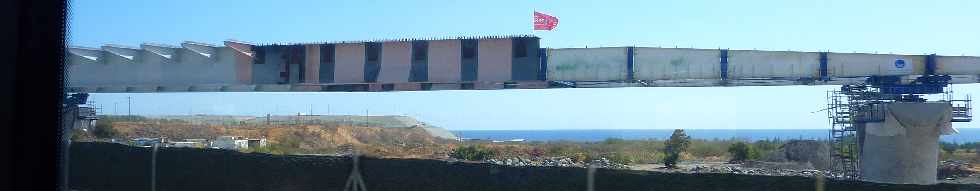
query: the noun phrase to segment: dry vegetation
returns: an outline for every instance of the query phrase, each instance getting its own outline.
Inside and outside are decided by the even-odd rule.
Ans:
[[[111,129],[116,132],[114,137],[126,140],[141,137],[165,137],[172,140],[191,139],[210,139],[227,135],[254,138],[267,138],[270,144],[268,148],[249,149],[244,152],[260,152],[278,154],[334,154],[352,146],[366,155],[379,157],[422,158],[444,159],[449,157],[449,153],[458,146],[479,145],[494,151],[497,158],[510,157],[537,158],[559,156],[569,157],[577,161],[584,161],[603,157],[623,164],[644,163],[658,163],[663,157],[663,141],[654,139],[646,140],[626,140],[613,138],[598,142],[583,142],[563,141],[516,143],[463,143],[431,137],[423,128],[389,128],[337,125],[217,125],[195,124],[179,120],[163,120],[139,118],[134,120],[110,119],[101,122],[111,124]],[[724,161],[728,159],[727,146],[736,140],[693,140],[689,149],[680,156],[682,160]],[[85,134],[79,134],[78,138],[92,139]]]
[[[112,138],[120,138],[125,140],[142,137],[165,137],[171,140],[194,139],[213,139],[219,136],[242,136],[250,138],[267,138],[270,144],[269,148],[260,148],[248,150],[244,152],[264,152],[276,154],[334,154],[346,148],[355,147],[366,155],[382,157],[439,158],[436,154],[445,154],[448,148],[444,140],[432,137],[423,128],[396,128],[360,127],[341,125],[246,125],[239,126],[223,125],[209,125],[193,124],[177,120],[105,120],[117,134]],[[93,139],[90,135],[82,133],[77,135],[76,139]]]
[[[270,144],[268,148],[255,148],[244,152],[260,152],[276,154],[334,154],[352,146],[366,155],[379,157],[420,158],[442,159],[447,158],[452,150],[461,146],[480,145],[484,148],[492,150],[496,158],[513,157],[534,158],[561,156],[569,157],[577,161],[605,158],[624,164],[645,163],[659,163],[663,158],[664,141],[655,139],[645,140],[627,140],[612,138],[598,142],[584,142],[562,141],[518,143],[462,143],[432,137],[422,128],[389,128],[337,125],[215,125],[195,124],[179,120],[167,120],[138,118],[134,120],[108,119],[102,122],[111,124],[111,129],[116,132],[114,138],[129,139],[141,137],[165,137],[172,140],[191,139],[213,139],[219,136],[242,136],[252,138],[267,138]],[[738,140],[692,140],[690,147],[680,155],[681,160],[716,161],[728,161],[728,146]]]
[[[597,142],[582,142],[564,141],[509,143],[467,142],[463,143],[432,137],[423,128],[389,128],[337,125],[214,125],[194,124],[178,120],[140,119],[131,120],[109,119],[102,121],[110,124],[114,138],[128,139],[142,137],[165,137],[172,140],[191,139],[212,139],[216,137],[228,135],[255,138],[267,138],[271,146],[246,150],[244,152],[259,152],[277,154],[336,154],[352,147],[367,155],[377,157],[446,159],[455,148],[478,145],[481,149],[491,150],[495,158],[510,158],[517,157],[530,159],[561,156],[570,158],[578,162],[601,158],[606,158],[621,164],[633,164],[662,163],[663,157],[664,141],[659,139],[637,140],[627,140],[612,138]],[[749,147],[748,160],[763,160],[772,152],[777,151],[787,140],[767,140],[751,142],[731,139],[721,140],[705,140],[693,139],[686,150],[680,154],[680,161],[727,162],[731,159],[730,146],[738,142],[746,142]],[[976,149],[960,149],[950,153],[942,152],[941,160],[953,160],[980,163],[980,154],[976,154]],[[98,138],[90,133],[78,133],[74,135],[74,140],[90,140]]]

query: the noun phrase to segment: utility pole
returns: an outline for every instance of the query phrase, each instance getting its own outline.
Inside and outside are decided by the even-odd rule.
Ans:
[[[113,102],[113,114],[115,115],[119,115],[117,108],[118,102]]]
[[[133,118],[131,110],[131,97],[127,97],[128,105],[128,110],[127,108],[128,114],[128,115],[131,119]]]

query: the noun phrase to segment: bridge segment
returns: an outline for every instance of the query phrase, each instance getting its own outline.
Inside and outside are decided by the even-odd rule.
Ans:
[[[233,40],[225,41],[222,46],[196,42],[185,42],[177,46],[149,43],[134,47],[106,45],[99,48],[71,47],[68,52],[67,80],[69,91],[93,93],[154,92],[270,92],[293,91],[299,92],[336,91],[405,91],[471,89],[512,89],[623,87],[670,87],[840,85],[865,84],[870,77],[893,77],[910,83],[920,76],[950,76],[949,83],[977,83],[980,75],[980,57],[958,56],[815,52],[639,47],[560,48],[540,48],[539,38],[531,36],[502,36],[497,37],[444,39],[261,45]]]

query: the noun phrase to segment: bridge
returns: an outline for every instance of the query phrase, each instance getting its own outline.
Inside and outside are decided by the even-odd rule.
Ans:
[[[177,46],[146,43],[137,48],[118,45],[107,45],[97,48],[69,47],[67,74],[69,91],[93,93],[159,92],[348,91],[401,91],[467,89],[508,89],[619,87],[672,87],[814,85],[848,85],[865,83],[869,77],[887,76],[896,80],[914,81],[918,76],[941,75],[950,77],[949,83],[980,83],[980,57],[959,56],[814,52],[637,47],[565,48],[539,48],[539,39],[532,36],[497,37],[421,40],[406,40],[275,45],[260,45],[230,40],[222,46],[187,41]]]
[[[145,43],[137,47],[107,45],[97,48],[69,47],[66,74],[68,91],[84,97],[88,93],[230,92],[358,92],[572,88],[641,87],[786,86],[791,85],[840,85],[842,89],[828,93],[828,113],[831,129],[828,137],[833,148],[833,170],[840,178],[857,178],[881,182],[927,184],[935,183],[939,135],[955,132],[950,123],[972,121],[972,108],[969,99],[953,99],[947,88],[949,84],[980,83],[980,57],[927,54],[915,55],[855,53],[640,47],[560,48],[540,48],[540,38],[532,36],[492,36],[476,38],[389,40],[385,41],[272,44],[261,45],[233,40],[224,41],[222,46],[196,42],[185,42],[177,46]],[[926,100],[922,95],[946,94],[941,100]]]

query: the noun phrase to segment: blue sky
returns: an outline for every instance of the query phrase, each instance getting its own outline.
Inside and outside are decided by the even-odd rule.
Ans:
[[[175,44],[187,40],[219,44],[222,40],[234,39],[257,43],[390,39],[397,38],[527,34],[540,35],[544,47],[648,46],[811,51],[900,53],[980,56],[979,2],[971,1],[688,1],[277,1],[175,1],[76,1],[71,4],[69,39],[71,45],[97,47],[103,44],[139,45],[144,42]],[[155,94],[95,94],[92,99],[102,105],[105,113],[126,113],[126,97],[133,97],[133,113],[148,115],[196,113],[254,115],[307,113],[313,104],[314,113],[325,114],[329,105],[331,114],[405,114],[451,129],[563,129],[722,128],[754,129],[765,128],[828,128],[825,112],[816,112],[824,107],[826,91],[835,86],[791,86],[784,87],[651,88],[465,91],[370,93],[177,93]],[[561,24],[553,31],[531,31],[531,16],[534,9],[558,17]],[[980,85],[955,85],[957,95],[980,95]],[[978,122],[953,124],[956,128],[976,127]]]

